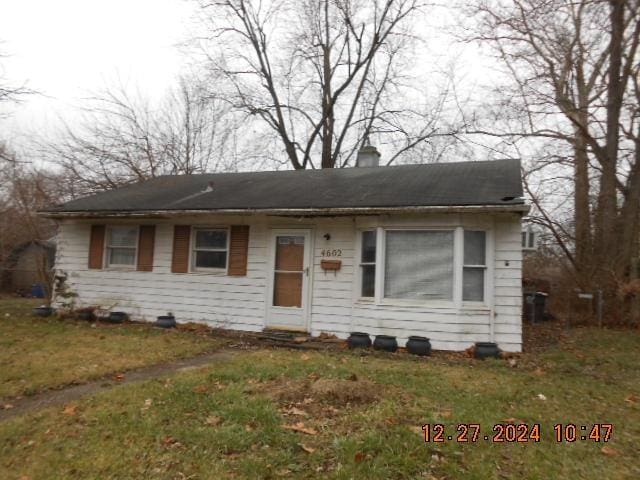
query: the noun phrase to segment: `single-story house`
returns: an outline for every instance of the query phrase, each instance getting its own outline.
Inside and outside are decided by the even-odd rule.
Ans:
[[[509,160],[335,169],[165,176],[68,202],[42,212],[59,223],[56,269],[66,274],[77,303],[127,311],[133,318],[152,320],[171,311],[179,321],[202,322],[213,326],[246,331],[277,329],[307,332],[315,336],[324,331],[345,339],[352,331],[394,335],[402,347],[410,335],[429,336],[434,349],[463,350],[478,341],[495,341],[504,351],[521,351],[522,266],[521,219],[528,209],[523,199],[519,160]]]

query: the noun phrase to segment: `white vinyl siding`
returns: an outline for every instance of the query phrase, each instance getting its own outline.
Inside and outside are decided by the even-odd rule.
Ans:
[[[371,216],[293,220],[263,216],[237,217],[212,216],[204,220],[210,225],[250,224],[247,277],[202,274],[180,275],[171,273],[173,221],[156,221],[156,243],[153,272],[122,270],[89,270],[87,264],[90,229],[90,222],[63,221],[59,232],[56,265],[57,271],[67,273],[69,289],[78,295],[75,299],[77,306],[97,305],[125,310],[135,319],[152,321],[157,316],[172,312],[180,322],[192,321],[235,330],[261,331],[265,326],[268,279],[272,276],[268,266],[270,228],[311,228],[313,237],[312,264],[310,271],[310,331],[314,336],[326,331],[345,339],[351,331],[396,335],[401,347],[412,334],[430,337],[434,349],[463,350],[477,341],[488,341],[492,338],[506,351],[521,351],[521,272],[522,262],[520,217],[516,214],[484,215],[441,215]],[[375,230],[378,236],[385,230],[420,229],[455,230],[454,258],[461,258],[458,264],[454,259],[454,269],[463,270],[463,230],[486,231],[485,302],[462,302],[462,280],[454,280],[454,302],[443,304],[402,300],[362,298],[359,283],[361,257],[359,244],[362,231]],[[340,252],[340,256],[330,258],[342,262],[338,271],[324,271],[319,264],[327,250]],[[203,223],[203,217],[179,219],[185,224]],[[384,263],[384,252],[376,251],[376,267]],[[456,294],[455,281],[461,286]]]

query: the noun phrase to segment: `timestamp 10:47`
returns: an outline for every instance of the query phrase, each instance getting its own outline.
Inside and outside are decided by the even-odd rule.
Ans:
[[[447,426],[443,424],[426,424],[421,427],[424,433],[424,441],[428,443],[436,443],[450,441],[461,443],[476,443],[482,441],[497,443],[539,443],[542,438],[541,428],[540,424],[494,424],[491,428],[491,432],[482,433],[480,424],[469,423],[465,424],[460,424]],[[602,423],[587,425],[578,425],[571,423],[565,424],[554,424],[553,429],[553,440],[559,443],[567,442],[572,443],[578,441],[607,442],[612,438],[613,424]]]

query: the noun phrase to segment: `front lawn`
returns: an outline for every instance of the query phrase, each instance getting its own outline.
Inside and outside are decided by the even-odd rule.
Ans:
[[[148,325],[115,325],[66,320],[62,321],[54,317],[44,318],[31,316],[31,310],[38,302],[21,299],[1,298],[0,303],[0,399],[21,395],[29,395],[44,389],[57,387],[74,382],[80,382],[112,373],[197,354],[216,346],[210,339],[184,332],[168,331],[152,328]]]
[[[0,424],[0,478],[157,478],[161,479],[278,478],[304,478],[549,479],[640,479],[638,439],[640,435],[640,334],[582,329],[572,332],[567,339],[541,353],[528,353],[512,361],[481,361],[441,354],[423,360],[407,355],[363,355],[349,351],[325,353],[262,349],[236,355],[231,361],[138,384],[124,385],[79,402],[9,420]],[[615,425],[610,443],[583,441],[556,443],[552,430],[555,423],[586,425],[609,423]],[[420,426],[426,423],[443,423],[451,435],[458,423],[480,424],[482,429],[478,443],[425,443]],[[483,439],[494,423],[541,423],[540,443],[493,443]]]

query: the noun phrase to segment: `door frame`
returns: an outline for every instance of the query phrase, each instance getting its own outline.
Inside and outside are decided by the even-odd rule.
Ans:
[[[290,228],[278,227],[269,228],[268,249],[267,277],[265,293],[265,309],[264,328],[270,328],[288,330],[299,330],[302,332],[310,332],[310,316],[312,293],[314,256],[313,251],[314,247],[313,242],[313,229],[310,227],[294,227]],[[290,310],[298,307],[275,307],[272,305],[273,301],[275,268],[276,240],[277,236],[305,236],[305,243],[303,263],[303,269],[308,267],[308,275],[303,276],[303,286],[301,296],[302,308],[301,306],[302,323],[299,328],[283,325],[271,324],[270,319],[272,309],[282,309],[283,313]]]

